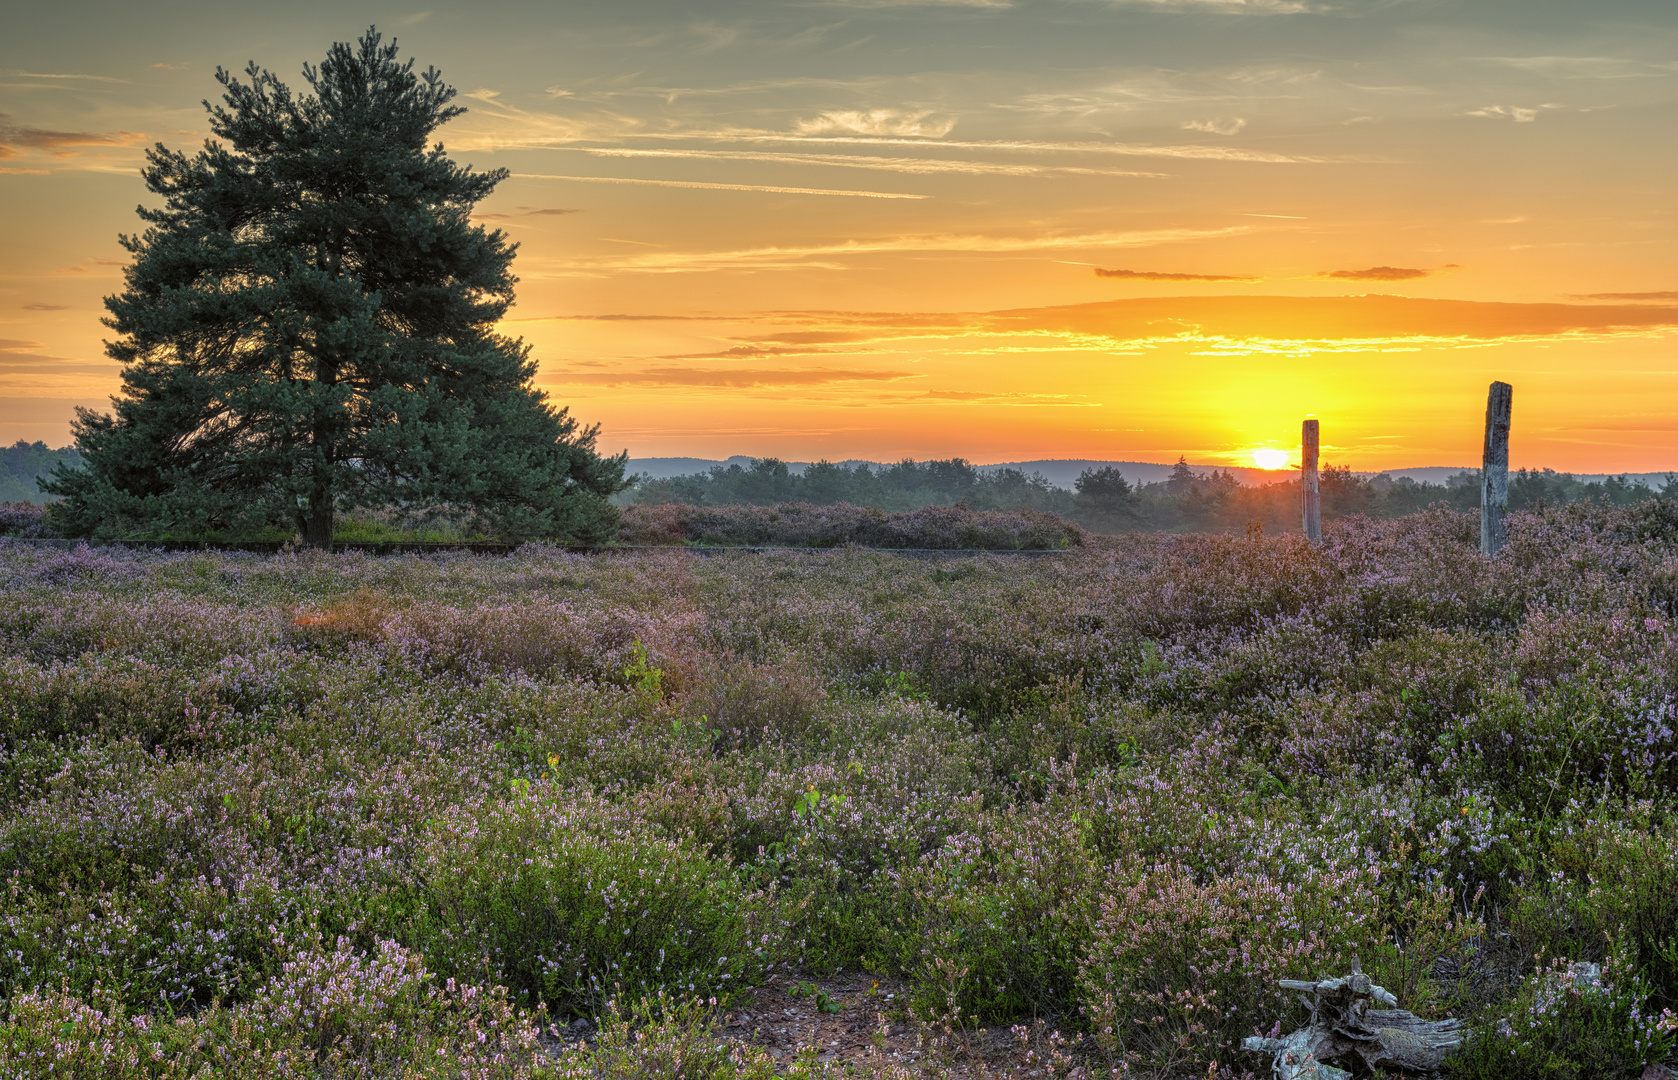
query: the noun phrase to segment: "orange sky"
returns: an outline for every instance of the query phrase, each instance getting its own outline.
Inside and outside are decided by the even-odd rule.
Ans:
[[[1062,457],[1250,463],[1254,447],[1296,448],[1301,417],[1320,417],[1326,458],[1362,469],[1475,462],[1488,381],[1515,384],[1514,464],[1592,472],[1678,469],[1678,275],[1673,240],[1678,12],[1670,3],[1425,2],[1421,0],[1011,0],[755,3],[485,4],[446,14],[381,4],[292,5],[231,15],[222,7],[29,9],[0,42],[0,436],[65,442],[72,403],[100,403],[118,383],[101,350],[100,297],[120,288],[119,232],[135,230],[142,146],[197,144],[214,68],[256,60],[288,77],[373,21],[458,87],[471,111],[442,132],[458,159],[515,173],[480,211],[520,242],[520,301],[504,328],[534,345],[543,388],[634,456],[772,454],[795,459],[963,455],[979,462]]]

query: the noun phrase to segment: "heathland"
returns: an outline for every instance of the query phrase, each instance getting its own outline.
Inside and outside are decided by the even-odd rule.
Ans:
[[[702,555],[680,550],[579,555],[531,544],[506,557],[145,552],[0,543],[0,994],[0,1074],[84,1076],[742,1076],[1003,1071],[1176,1076],[1264,1072],[1239,1039],[1300,1022],[1304,1010],[1275,981],[1366,971],[1418,1014],[1468,1018],[1477,1037],[1452,1068],[1466,1076],[1633,1077],[1670,1052],[1678,1025],[1678,504],[1657,498],[1621,509],[1594,503],[1512,514],[1506,552],[1481,558],[1475,516],[1442,508],[1389,521],[1332,521],[1319,548],[1292,536],[1126,535],[1039,554],[929,559],[855,549]],[[814,987],[807,1002],[848,1022],[842,1044],[796,1048],[757,994]],[[1603,965],[1594,981],[1566,973],[1574,960]]]

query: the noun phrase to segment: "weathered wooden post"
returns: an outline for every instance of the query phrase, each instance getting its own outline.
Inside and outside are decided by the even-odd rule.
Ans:
[[[1489,389],[1486,416],[1481,486],[1481,551],[1484,556],[1495,556],[1507,542],[1506,518],[1508,503],[1508,446],[1512,409],[1512,388],[1510,384],[1494,380]]]
[[[1321,542],[1321,511],[1318,473],[1319,455],[1319,422],[1315,418],[1303,421],[1302,432],[1302,484],[1303,528],[1308,541],[1314,544]]]

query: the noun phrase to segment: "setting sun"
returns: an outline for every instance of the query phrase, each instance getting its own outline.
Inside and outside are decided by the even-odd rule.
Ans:
[[[1289,462],[1289,455],[1287,451],[1271,448],[1257,448],[1250,452],[1256,467],[1266,470],[1278,470],[1286,468]]]

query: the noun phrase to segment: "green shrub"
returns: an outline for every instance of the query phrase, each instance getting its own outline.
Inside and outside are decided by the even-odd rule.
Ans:
[[[1649,978],[1655,1002],[1662,1007],[1678,1007],[1678,828],[1657,816],[1650,805],[1642,802],[1623,809],[1606,804],[1595,808],[1552,840],[1546,861],[1554,870],[1520,889],[1510,915],[1511,923],[1529,950],[1601,958],[1606,941],[1623,941],[1641,974]]]
[[[551,781],[521,781],[512,800],[446,814],[432,826],[418,861],[426,924],[417,936],[439,967],[453,974],[502,982],[526,1005],[545,1004],[563,1014],[597,1014],[607,993],[729,995],[761,971],[771,944],[761,935],[749,941],[749,903],[733,870],[689,838],[671,839],[589,797],[564,795]]]
[[[885,876],[883,908],[889,913],[882,944],[885,965],[912,978],[910,1003],[919,1017],[991,1023],[1068,1008],[1073,998],[1078,961],[1084,949],[1099,875],[1094,855],[1084,840],[1088,825],[1074,807],[1063,813],[1021,811],[989,819],[981,834],[956,834],[912,864]]]
[[[1669,1011],[1657,1014],[1647,1010],[1651,986],[1636,970],[1632,952],[1623,946],[1615,949],[1604,965],[1556,960],[1540,965],[1506,1006],[1480,1025],[1467,1048],[1447,1061],[1453,1077],[1490,1080],[1513,1077],[1537,1080],[1630,1080],[1641,1075],[1646,1064],[1662,1062],[1678,1038],[1678,1017]]]
[[[229,1009],[217,1003],[190,1016],[172,1017],[129,1011],[114,991],[96,985],[86,1001],[66,992],[27,992],[10,997],[0,1024],[0,1076],[60,1076],[69,1080],[183,1080],[326,1077],[342,1080],[375,1080],[386,1077],[473,1077],[482,1080],[531,1080],[553,1074],[531,1023],[512,1008],[503,991],[436,983],[421,957],[385,940],[369,952],[355,952],[341,939],[334,949],[280,947],[290,958],[249,1004]]]

